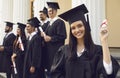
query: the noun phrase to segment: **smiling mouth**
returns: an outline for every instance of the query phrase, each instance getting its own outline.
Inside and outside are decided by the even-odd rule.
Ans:
[[[76,36],[78,36],[82,35],[83,32],[80,32],[76,33]]]

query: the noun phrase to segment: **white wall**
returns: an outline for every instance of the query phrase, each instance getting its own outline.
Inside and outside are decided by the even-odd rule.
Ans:
[[[33,7],[34,13],[34,17],[38,17],[39,20],[39,11],[43,9],[44,7],[48,7],[47,6],[46,2],[49,0],[34,0],[33,6],[34,8]]]
[[[2,43],[2,38],[3,38],[2,34],[1,30],[2,32],[2,19],[0,18],[0,46]],[[0,0],[0,17],[2,16],[2,0]]]
[[[30,18],[30,0],[13,0],[13,7],[14,5],[13,10],[13,22],[16,23],[18,22],[26,24],[28,19]],[[13,32],[16,34],[17,24],[15,25],[14,26]]]
[[[12,21],[13,17],[13,0],[0,0],[0,44],[1,46],[5,33],[4,34],[5,23],[3,22],[8,21]]]
[[[14,23],[21,22],[26,23],[27,19],[30,18],[30,0],[0,0],[0,46],[2,44],[5,33],[4,34],[5,22],[3,21],[7,21],[14,22]],[[16,30],[17,26],[13,26],[14,28],[13,32],[16,33]]]

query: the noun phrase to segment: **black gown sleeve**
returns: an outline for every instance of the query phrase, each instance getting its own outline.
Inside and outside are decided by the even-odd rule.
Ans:
[[[57,42],[58,40],[58,42],[62,40],[65,40],[66,38],[66,32],[65,23],[61,20],[60,19],[59,22],[57,22],[56,26],[57,24],[56,29],[56,33],[52,36],[50,37],[52,38],[51,41],[52,42]]]
[[[31,66],[33,66],[37,68],[39,68],[41,64],[41,48],[42,50],[41,45],[41,37],[37,36],[34,41],[32,45],[32,49],[33,47],[32,52],[32,57],[31,62],[32,60]]]
[[[53,63],[51,69],[51,78],[65,78],[65,67],[64,69],[65,61],[65,54],[63,50],[63,45],[56,53],[55,57],[54,58]]]
[[[100,48],[97,50],[99,51],[98,53],[99,59],[96,70],[97,74],[97,78],[100,78],[101,75],[103,78],[116,78],[117,73],[119,69],[119,65],[117,61],[111,56],[112,63],[112,67],[113,71],[112,74],[109,75],[107,74],[103,64],[103,56],[101,52],[100,51],[101,51],[103,50],[99,50]],[[101,49],[102,49],[102,48],[101,47]]]
[[[7,42],[5,44],[7,45],[3,45],[4,47],[4,51],[7,55],[11,55],[13,51],[13,44],[16,37],[14,34],[11,34]],[[10,40],[10,41],[9,42],[9,40]]]

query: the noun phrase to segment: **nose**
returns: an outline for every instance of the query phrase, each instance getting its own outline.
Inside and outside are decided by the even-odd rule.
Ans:
[[[79,31],[79,28],[76,28],[75,30],[76,32]]]

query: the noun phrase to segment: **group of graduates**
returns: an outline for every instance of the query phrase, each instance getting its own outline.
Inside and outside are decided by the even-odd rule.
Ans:
[[[2,72],[6,73],[7,77],[7,78],[11,78],[11,73],[13,78],[101,78],[99,77],[106,78],[115,78],[119,69],[119,65],[118,63],[110,54],[107,41],[109,30],[108,32],[107,22],[102,23],[100,30],[100,38],[102,46],[94,44],[94,43],[91,36],[91,30],[90,28],[88,14],[86,19],[84,15],[88,13],[88,11],[84,4],[80,5],[61,14],[57,18],[57,10],[60,9],[60,8],[57,2],[47,2],[48,8],[43,7],[43,10],[39,11],[40,15],[40,22],[37,17],[34,17],[27,20],[27,24],[25,24],[18,22],[17,35],[15,36],[12,32],[13,26],[14,24],[10,22],[6,22],[5,32],[6,34],[3,40],[3,45],[0,45],[0,72]],[[67,37],[65,24],[63,20],[68,21],[70,25],[70,33],[69,44],[65,45],[64,45],[66,37]],[[27,33],[28,33],[26,37],[25,30],[26,28]],[[61,18],[63,19],[62,21]]]

